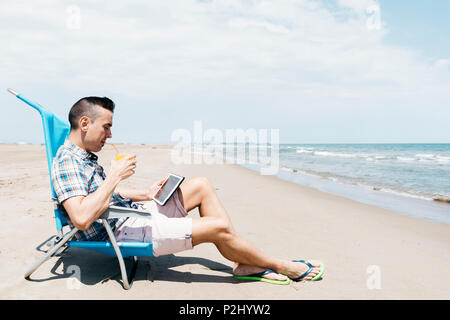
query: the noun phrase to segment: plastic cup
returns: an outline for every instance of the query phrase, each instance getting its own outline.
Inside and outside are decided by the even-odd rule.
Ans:
[[[115,160],[119,160],[125,157],[127,155],[123,154],[118,154],[117,156],[116,154]],[[129,160],[133,160],[136,158],[134,157]]]

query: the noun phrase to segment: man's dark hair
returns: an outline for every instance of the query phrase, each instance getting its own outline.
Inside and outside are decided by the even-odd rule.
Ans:
[[[93,121],[95,121],[97,114],[95,106],[99,106],[114,112],[115,105],[113,101],[106,97],[98,97],[93,96],[89,97],[85,97],[76,102],[72,107],[69,113],[69,121],[71,126],[71,130],[77,129],[79,120],[83,116],[87,116]]]

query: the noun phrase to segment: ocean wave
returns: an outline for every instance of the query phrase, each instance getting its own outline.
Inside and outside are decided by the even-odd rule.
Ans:
[[[450,157],[446,156],[437,155],[433,154],[416,154],[415,156],[418,161],[427,162],[431,162],[446,163],[450,163]]]
[[[370,190],[383,192],[399,196],[429,201],[438,201],[443,202],[450,203],[450,199],[449,197],[433,194],[417,193],[412,191],[406,190],[397,189],[390,187],[380,186],[376,186],[368,184],[362,181],[357,182],[351,179],[344,177],[340,177],[333,175],[323,173],[306,171],[295,168],[285,167],[281,167],[281,170],[289,172],[294,174],[298,174],[316,178],[323,179],[339,183],[361,187]]]
[[[349,158],[353,158],[358,157],[358,155],[352,154],[340,153],[324,151],[315,151],[314,153],[315,155],[324,156],[338,157]]]
[[[402,190],[398,190],[390,188],[380,187],[372,187],[371,186],[372,190],[384,192],[396,195],[405,197],[418,199],[430,201],[434,199],[432,195],[421,195]]]
[[[403,157],[397,156],[396,159],[400,161],[405,161],[407,162],[416,161],[416,158],[407,157]]]
[[[435,157],[435,155],[433,154],[416,154],[415,156],[418,158],[431,159]]]
[[[316,155],[326,157],[348,158],[349,159],[360,159],[368,161],[378,161],[391,160],[395,159],[394,157],[387,155],[371,154],[363,153],[359,154],[351,153],[344,153],[325,151],[313,151],[314,155]]]
[[[296,153],[312,153],[315,151],[303,149],[298,149],[297,148]]]
[[[441,163],[448,163],[446,164],[450,163],[450,157],[441,156],[437,156],[437,161]]]
[[[329,180],[334,182],[341,183],[356,185],[358,184],[357,182],[353,181],[349,178],[341,176],[333,175],[328,173],[318,172],[306,170],[302,170],[297,168],[287,167],[282,166],[280,169],[283,171],[286,171],[294,174],[298,174],[302,175],[316,178],[320,179]]]
[[[321,151],[315,150],[312,148],[297,147],[296,149],[296,153],[303,154],[325,157],[351,158],[355,158],[364,159],[369,161],[382,160],[387,160],[391,159],[391,157],[386,155],[372,154],[363,153],[359,154],[355,153],[347,153],[328,151]]]
[[[324,178],[326,177],[320,174],[306,171],[295,168],[287,167],[282,166],[280,169],[284,171],[288,171],[288,172],[296,174],[300,174],[317,178]]]
[[[450,164],[450,157],[441,155],[422,153],[424,154],[406,155],[377,154],[365,153],[355,153],[335,152],[331,151],[315,150],[312,148],[300,147],[296,147],[295,152],[300,155],[308,156],[330,157],[348,159],[357,159],[364,160],[372,162],[377,161],[396,161],[413,163],[414,162],[420,163],[439,164]]]

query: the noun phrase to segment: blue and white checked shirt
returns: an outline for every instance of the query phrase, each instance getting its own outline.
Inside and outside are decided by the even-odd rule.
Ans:
[[[102,167],[97,162],[98,157],[94,154],[86,151],[67,140],[59,149],[53,161],[52,170],[52,183],[59,202],[60,204],[67,199],[76,196],[87,196],[95,191],[103,182],[106,176]],[[97,220],[92,224],[88,230],[83,231],[79,230],[74,236],[76,240],[87,241],[85,240],[100,241],[108,239],[106,230],[101,222]],[[113,193],[110,203],[112,205],[137,208],[137,204],[132,203],[132,199],[122,197],[117,193]],[[113,219],[107,219],[113,231],[121,225],[127,218]],[[63,206],[61,205],[61,210],[67,219],[70,226],[74,227],[69,217]]]

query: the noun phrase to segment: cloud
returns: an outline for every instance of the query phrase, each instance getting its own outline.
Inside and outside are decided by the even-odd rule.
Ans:
[[[435,63],[435,67],[439,69],[448,70],[450,65],[450,59],[438,59]]]
[[[448,65],[445,61],[428,61],[410,49],[384,44],[383,37],[388,31],[382,23],[378,29],[367,28],[368,8],[379,4],[372,0],[337,0],[337,9],[332,10],[319,1],[298,0],[260,1],[219,0],[215,1],[151,1],[103,2],[77,1],[79,20],[73,19],[77,12],[58,1],[34,2],[2,1],[0,8],[0,38],[3,44],[0,49],[2,76],[13,82],[58,84],[63,87],[82,91],[96,88],[138,97],[152,97],[209,95],[260,95],[264,97],[326,105],[332,105],[336,99],[363,99],[376,95],[374,99],[407,98],[414,90],[448,98],[449,74],[441,67]],[[79,28],[70,28],[72,21],[79,21]]]
[[[341,7],[346,8],[353,10],[356,14],[362,15],[366,13],[368,9],[379,5],[378,1],[372,0],[337,0],[337,4]]]

